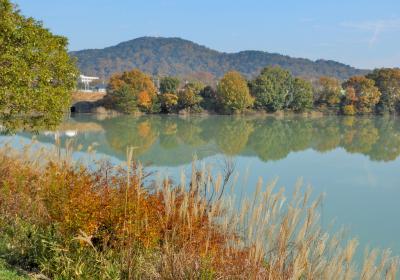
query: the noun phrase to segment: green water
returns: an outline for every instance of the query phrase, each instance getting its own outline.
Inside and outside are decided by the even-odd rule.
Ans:
[[[56,134],[63,140],[74,139],[75,144],[83,144],[83,150],[95,142],[98,155],[109,158],[114,162],[124,161],[127,147],[133,145],[135,157],[147,165],[149,169],[155,169],[176,178],[182,170],[188,171],[194,155],[200,160],[218,167],[226,157],[231,157],[235,164],[235,169],[239,176],[238,183],[245,187],[245,192],[251,195],[260,176],[266,182],[279,177],[279,185],[286,187],[288,194],[292,189],[297,179],[302,177],[305,184],[310,184],[316,194],[326,193],[326,197],[320,209],[323,226],[335,219],[337,227],[345,225],[349,228],[350,234],[359,238],[362,246],[369,245],[382,248],[391,247],[396,254],[400,254],[400,119],[386,117],[374,117],[356,118],[336,117],[308,118],[294,117],[288,118],[214,116],[204,117],[154,116],[132,117],[124,116],[109,118],[87,115],[82,115],[67,119],[57,132],[43,132],[36,138],[42,143],[52,145]],[[22,140],[28,141],[32,135],[21,133],[14,136],[2,136],[3,140],[18,143]],[[78,154],[84,157],[85,153]]]

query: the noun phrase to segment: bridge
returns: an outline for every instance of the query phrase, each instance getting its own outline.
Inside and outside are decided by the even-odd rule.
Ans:
[[[99,103],[104,97],[107,93],[99,92],[75,92],[73,93],[72,94],[72,102],[71,107],[70,109],[71,113],[90,113]]]

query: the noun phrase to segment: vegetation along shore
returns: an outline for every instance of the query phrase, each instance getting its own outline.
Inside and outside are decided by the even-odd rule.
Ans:
[[[237,201],[230,195],[232,167],[228,161],[224,172],[216,175],[216,171],[193,162],[191,174],[186,177],[184,173],[178,182],[167,179],[157,181],[138,163],[132,159],[133,150],[128,148],[126,164],[113,166],[106,162],[98,162],[95,169],[71,161],[71,145],[67,145],[65,152],[61,151],[59,146],[52,150],[36,150],[28,146],[22,151],[17,151],[6,145],[0,151],[0,229],[0,257],[9,264],[31,275],[55,279],[352,279],[395,279],[399,259],[390,256],[390,251],[367,251],[362,265],[358,266],[353,259],[358,243],[356,239],[346,239],[342,232],[330,235],[320,227],[318,207],[322,197],[310,200],[310,189],[303,188],[300,181],[290,197],[286,199],[284,189],[276,189],[277,182],[265,183],[259,181],[254,195]]]
[[[313,81],[293,76],[290,72],[279,67],[270,66],[263,69],[260,74],[251,80],[246,80],[239,72],[233,71],[227,72],[218,82],[216,86],[206,85],[198,81],[182,81],[176,77],[155,78],[142,72],[138,69],[112,75],[107,86],[107,93],[103,99],[96,101],[92,107],[103,107],[107,109],[129,114],[141,113],[200,113],[204,112],[218,114],[257,113],[281,113],[286,112],[354,115],[377,114],[397,114],[400,110],[400,69],[377,69],[364,76],[354,76],[343,82],[333,77],[321,77]],[[74,105],[79,109],[79,104]]]

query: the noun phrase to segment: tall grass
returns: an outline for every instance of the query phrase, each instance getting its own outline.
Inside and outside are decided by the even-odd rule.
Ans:
[[[291,196],[287,198],[283,189],[276,190],[276,181],[265,185],[260,179],[253,197],[237,199],[228,191],[234,167],[228,160],[223,174],[215,176],[213,168],[193,162],[191,175],[188,179],[183,173],[178,183],[166,178],[159,182],[132,158],[132,148],[127,151],[126,165],[114,166],[106,162],[97,162],[97,168],[88,168],[85,164],[74,163],[71,159],[71,144],[64,150],[33,150],[28,146],[20,152],[6,145],[0,151],[0,256],[10,264],[34,273],[40,273],[52,279],[395,279],[399,260],[387,250],[380,253],[376,250],[366,252],[363,265],[358,266],[354,260],[358,243],[355,239],[345,240],[340,232],[332,236],[320,227],[318,208],[322,198],[310,201],[311,189],[304,189],[300,181]]]

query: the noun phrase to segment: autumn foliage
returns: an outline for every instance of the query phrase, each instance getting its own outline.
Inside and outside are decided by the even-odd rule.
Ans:
[[[156,98],[157,93],[157,89],[154,84],[151,77],[137,69],[133,69],[133,70],[115,74],[111,76],[107,89],[108,96],[107,94],[108,99],[107,104],[111,107],[116,103],[120,102],[121,91],[129,92],[130,94],[124,95],[124,99],[128,99],[126,101],[121,103],[131,102],[135,102],[140,109],[144,111],[149,111],[153,103]],[[129,113],[129,110],[123,110],[127,113]]]
[[[251,80],[246,80],[239,72],[233,71],[227,72],[219,81],[216,88],[196,81],[182,81],[176,77],[155,78],[159,83],[159,90],[155,87],[151,77],[136,69],[131,71],[113,75],[110,79],[105,103],[109,107],[125,113],[131,113],[138,110],[149,113],[170,113],[187,112],[196,113],[204,110],[212,112],[225,114],[240,113],[251,111],[263,111],[272,113],[278,111],[301,112],[319,111],[330,114],[341,114],[350,115],[394,113],[400,110],[400,69],[377,69],[365,76],[354,76],[343,82],[335,78],[324,76],[312,82],[308,79],[293,76],[290,72],[282,68],[268,66],[261,70],[260,74]]]
[[[96,170],[72,163],[69,159],[58,154],[42,155],[37,153],[31,160],[28,153],[13,153],[0,151],[0,254],[11,264],[57,279],[253,279],[325,279],[329,276],[335,279],[353,279],[358,275],[365,275],[365,279],[384,276],[388,279],[396,279],[397,260],[384,251],[379,265],[375,265],[376,251],[367,252],[361,272],[356,271],[352,260],[358,243],[354,239],[344,243],[337,234],[330,238],[319,226],[317,212],[319,200],[308,203],[310,192],[300,193],[300,185],[296,187],[291,200],[286,203],[283,190],[273,191],[274,185],[258,183],[253,198],[245,199],[236,207],[229,207],[230,197],[225,202],[223,195],[233,171],[232,166],[227,162],[225,174],[214,177],[212,170],[200,169],[193,163],[191,176],[187,178],[183,175],[179,183],[174,183],[167,178],[157,183],[140,165],[132,160],[133,150],[128,148],[126,166],[113,166],[106,162],[99,162]],[[147,134],[148,128],[142,127],[143,133]]]
[[[251,95],[246,81],[239,72],[231,71],[226,73],[220,81],[217,88],[218,97],[223,107],[226,112],[241,112],[253,105],[254,99]]]
[[[363,76],[356,76],[351,78],[342,85],[346,90],[346,103],[351,103],[349,104],[354,105],[357,110],[362,113],[370,113],[374,111],[375,105],[379,102],[381,94],[379,90],[375,85],[375,82]]]

